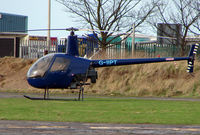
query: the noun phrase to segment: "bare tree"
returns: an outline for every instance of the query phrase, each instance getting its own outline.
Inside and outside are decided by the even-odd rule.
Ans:
[[[195,22],[190,29],[191,32],[195,35],[200,36],[200,18],[198,18],[196,22],[195,20]],[[194,5],[191,5],[191,9],[192,8],[195,10],[193,11],[197,13],[195,14],[200,14],[200,0],[198,0],[194,2]]]
[[[190,28],[190,31],[193,33],[195,34],[193,35],[200,36],[200,20],[199,20],[194,23],[193,28]]]
[[[102,48],[104,49],[108,46],[107,45],[111,43],[111,41],[120,36],[122,34],[118,34],[113,37],[113,38],[108,40],[108,39],[115,31],[119,31],[126,30],[126,32],[130,32],[133,23],[136,23],[136,27],[140,26],[146,19],[150,15],[155,12],[155,7],[156,9],[157,3],[161,0],[107,0],[55,0],[62,4],[66,7],[68,13],[71,13],[80,19],[79,22],[85,27],[87,27],[93,30],[93,31],[97,30],[101,36],[101,40],[99,39],[98,39]]]
[[[191,32],[192,27],[200,28],[198,27],[200,16],[199,7],[195,6],[198,10],[194,8],[193,8],[200,0],[173,0],[171,1],[166,3],[161,6],[158,7],[159,11],[159,16],[158,14],[157,18],[153,18],[148,22],[150,23],[155,27],[158,29],[158,25],[156,24],[159,22],[167,24],[180,24],[182,27],[181,34],[182,32],[180,39],[181,39],[180,43],[181,49],[181,54],[182,56],[185,52],[185,47],[187,43],[186,40],[186,38]],[[175,29],[174,30],[171,26],[171,30],[176,32]],[[170,25],[169,26],[170,28]]]

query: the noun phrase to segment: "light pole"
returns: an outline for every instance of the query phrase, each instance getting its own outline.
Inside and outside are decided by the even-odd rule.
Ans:
[[[51,0],[48,0],[48,29],[47,42],[48,48],[48,52],[50,52],[50,48],[51,42],[50,35],[51,21]]]

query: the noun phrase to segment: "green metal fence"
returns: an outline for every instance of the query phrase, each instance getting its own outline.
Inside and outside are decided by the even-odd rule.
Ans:
[[[182,55],[187,56],[189,52],[191,46],[189,45],[185,46],[184,48],[184,52],[181,52],[182,50],[181,46],[172,45],[166,44],[148,43],[136,43],[134,46],[134,52],[132,52],[132,45],[128,44],[125,45],[127,49],[125,49],[131,52],[136,54],[138,53],[142,53],[145,55],[143,56],[152,57],[177,57]]]
[[[156,42],[150,43],[151,42],[136,43],[132,49],[132,44],[127,42],[124,44],[118,45],[118,44],[109,48],[107,48],[106,53],[107,57],[110,58],[119,58],[144,57],[173,57],[188,56],[188,54],[190,50],[191,45],[188,45],[184,47],[184,52],[182,52],[182,50],[181,46],[172,45],[166,44],[157,44]],[[198,57],[200,56],[198,52]],[[200,52],[200,49],[197,51]]]

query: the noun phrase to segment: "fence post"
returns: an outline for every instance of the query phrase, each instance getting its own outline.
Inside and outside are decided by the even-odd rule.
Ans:
[[[133,24],[132,29],[132,54],[134,52],[135,48],[135,24]]]

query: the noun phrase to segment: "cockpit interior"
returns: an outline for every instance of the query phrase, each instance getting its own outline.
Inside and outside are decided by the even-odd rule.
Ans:
[[[61,57],[57,56],[56,55],[52,53],[53,54],[49,54],[39,59],[32,65],[27,74],[27,78],[40,78],[44,77],[47,72],[47,71],[52,72],[66,71],[69,66],[70,62],[70,60],[69,59],[65,57]]]

